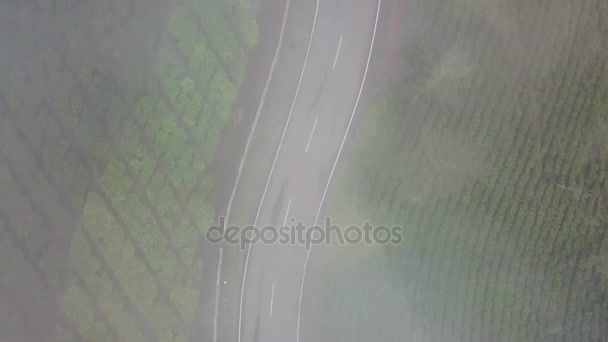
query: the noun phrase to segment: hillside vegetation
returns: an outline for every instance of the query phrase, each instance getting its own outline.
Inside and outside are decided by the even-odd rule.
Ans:
[[[346,178],[331,213],[344,217],[370,218],[375,224],[400,224],[406,229],[403,245],[379,247],[363,259],[341,254],[334,257],[341,265],[338,271],[319,264],[316,270],[328,273],[311,291],[318,297],[313,307],[316,322],[332,322],[332,317],[346,316],[352,321],[336,328],[327,323],[318,323],[318,340],[335,330],[339,340],[364,336],[386,340],[415,341],[597,341],[606,339],[608,315],[608,185],[608,2],[601,0],[569,0],[543,1],[491,0],[424,1],[412,0],[403,5],[402,31],[403,55],[390,71],[400,77],[384,87],[376,96],[356,139]],[[358,260],[356,271],[343,266],[350,260]]]
[[[214,217],[210,200],[214,183],[207,170],[243,79],[249,50],[257,43],[257,26],[248,0],[112,1],[88,1],[52,0],[0,4],[1,44],[8,52],[0,57],[2,83],[0,87],[0,190],[3,196],[0,205],[0,264],[3,272],[0,282],[0,340],[47,340],[55,332],[57,341],[185,341],[191,336],[199,294],[198,287],[205,270],[195,254],[198,238]]]

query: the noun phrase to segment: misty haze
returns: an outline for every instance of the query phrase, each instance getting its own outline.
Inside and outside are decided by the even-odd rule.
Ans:
[[[608,2],[604,0],[77,0],[0,0],[0,341],[119,341],[290,342],[389,341],[608,341]],[[304,232],[328,233],[326,219],[343,240],[324,243],[279,238],[280,232],[298,223]],[[252,226],[277,236],[246,240],[226,235]],[[371,240],[363,236],[362,223],[381,228]]]

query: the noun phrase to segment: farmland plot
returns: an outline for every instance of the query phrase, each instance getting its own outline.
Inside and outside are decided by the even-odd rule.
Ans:
[[[584,341],[601,340],[607,336],[608,242],[605,238],[608,225],[608,8],[604,0],[571,1],[462,0],[456,1],[409,1],[404,6],[403,45],[398,82],[382,86],[365,117],[330,213],[352,224],[369,218],[377,224],[398,224],[404,226],[404,241],[401,245],[329,251],[319,248],[318,262],[312,261],[311,290],[315,297],[307,309],[315,313],[309,338],[319,340],[347,340],[351,338],[404,341],[534,341],[541,340]]]
[[[213,185],[208,169],[224,126],[228,123],[232,104],[244,77],[247,53],[257,43],[257,28],[252,7],[246,0],[122,1],[28,1],[17,5],[2,4],[2,20],[9,29],[2,33],[2,43],[22,42],[11,52],[2,55],[2,78],[11,80],[0,87],[1,181],[3,200],[0,210],[2,268],[16,275],[0,278],[1,340],[46,340],[54,330],[57,340],[185,341],[191,337],[202,267],[196,255],[197,241],[214,216],[210,201]]]

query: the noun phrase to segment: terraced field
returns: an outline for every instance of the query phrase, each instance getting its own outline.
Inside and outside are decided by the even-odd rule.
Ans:
[[[113,1],[84,1],[57,0],[0,5],[0,20],[7,29],[0,34],[1,44],[14,49],[1,57],[3,83],[0,89],[0,189],[3,195],[0,207],[0,262],[3,274],[0,278],[0,340],[47,340],[54,331],[58,341],[188,341],[193,330],[199,283],[205,271],[196,255],[198,238],[214,217],[210,199],[214,184],[207,170],[224,126],[229,122],[232,105],[244,77],[248,52],[257,42],[257,27],[252,6],[247,0]]]
[[[608,337],[608,241],[605,237],[608,229],[608,2],[592,0],[525,1],[509,0],[478,1],[410,1],[402,3],[403,56],[392,65],[391,73],[400,75],[377,93],[359,132],[330,213],[349,223],[362,223],[367,217],[377,224],[400,224],[406,229],[404,243],[398,246],[320,248],[312,255],[310,302],[305,309],[311,318],[304,322],[307,340],[474,341],[600,341]]]

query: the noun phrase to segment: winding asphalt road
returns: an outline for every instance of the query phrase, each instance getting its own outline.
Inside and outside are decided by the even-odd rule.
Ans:
[[[324,200],[345,142],[350,133],[350,128],[363,90],[373,46],[377,26],[381,0],[318,0],[314,18],[310,18],[312,30],[303,69],[291,71],[300,75],[299,84],[282,135],[272,166],[269,171],[267,183],[258,203],[252,203],[258,208],[253,223],[259,227],[269,225],[280,226],[294,219],[310,226],[319,222]],[[303,288],[305,284],[306,268],[309,252],[302,245],[254,244],[247,250],[239,309],[238,336],[239,342],[274,342],[299,341],[300,316]]]

